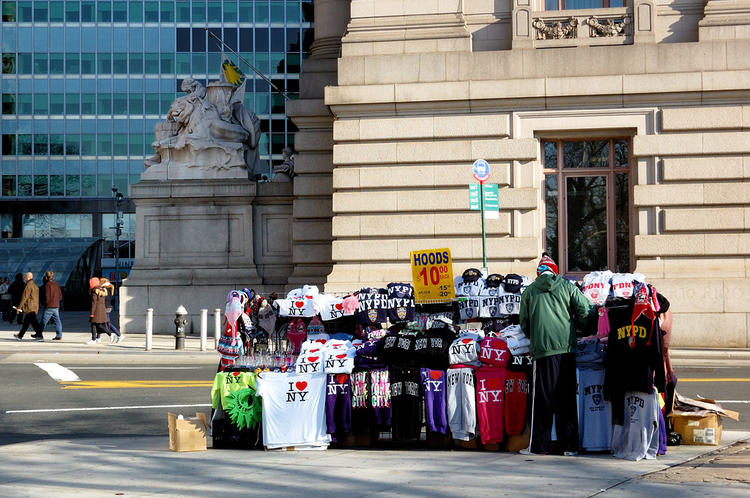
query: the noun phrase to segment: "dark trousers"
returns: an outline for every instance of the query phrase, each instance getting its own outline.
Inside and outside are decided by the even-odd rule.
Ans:
[[[578,431],[578,418],[576,396],[576,366],[574,352],[541,358],[534,361],[533,371],[534,381],[531,444],[531,453],[545,454],[550,452],[552,424],[554,415],[556,432],[558,444],[558,451],[578,451],[579,436]]]
[[[40,337],[42,336],[42,328],[37,318],[37,314],[32,312],[33,313],[26,313],[24,316],[21,329],[17,337],[22,338],[31,324],[36,335]]]
[[[107,327],[107,323],[92,323],[91,328],[92,340],[98,340],[102,334],[112,335],[110,331]]]

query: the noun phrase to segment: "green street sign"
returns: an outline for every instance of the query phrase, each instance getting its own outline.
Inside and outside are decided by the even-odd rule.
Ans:
[[[483,188],[484,198],[484,211],[499,211],[499,193],[497,184],[484,184]],[[469,198],[470,210],[480,210],[480,184],[469,184]]]

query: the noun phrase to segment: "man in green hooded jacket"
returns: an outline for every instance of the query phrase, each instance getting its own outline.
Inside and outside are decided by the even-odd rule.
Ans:
[[[544,252],[537,268],[537,278],[524,292],[521,298],[520,323],[522,330],[530,340],[530,352],[533,362],[533,397],[530,447],[524,453],[545,454],[550,452],[552,422],[554,414],[559,451],[566,455],[576,455],[578,450],[578,423],[576,397],[576,368],[575,359],[576,337],[576,321],[584,330],[592,323],[596,315],[593,306],[575,285],[559,275],[557,264]]]

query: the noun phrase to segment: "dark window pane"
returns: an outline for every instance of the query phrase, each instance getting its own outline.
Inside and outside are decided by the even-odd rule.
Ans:
[[[237,3],[234,1],[225,1],[223,9],[223,17],[225,22],[237,22]],[[241,22],[252,22],[252,17],[248,20],[246,19],[242,19]],[[248,3],[246,2],[239,2],[242,3]]]
[[[249,23],[253,21],[253,6],[252,2],[248,1],[239,1],[239,11],[238,18],[239,22],[245,23]],[[225,20],[228,21],[227,16],[227,4],[233,4],[236,2],[226,2],[225,5]]]
[[[143,2],[135,1],[131,1],[129,4],[129,18],[130,22],[138,23],[143,21]]]
[[[113,11],[112,18],[113,22],[127,22],[127,2],[119,1],[114,1],[113,4]]]
[[[2,94],[2,114],[16,114],[15,95],[13,94]]]
[[[162,53],[160,57],[160,62],[161,72],[164,76],[175,72],[175,65],[174,63],[175,59],[175,55],[170,53]]]
[[[88,156],[92,156],[96,154],[96,134],[81,134],[81,143],[80,147],[81,155]]]
[[[300,52],[300,30],[297,28],[290,28],[286,30],[287,42],[287,52]]]
[[[190,28],[177,28],[176,42],[177,52],[190,52]]]
[[[64,175],[50,175],[49,188],[49,196],[63,196],[65,192],[64,183]]]
[[[268,33],[269,30],[265,28],[255,28],[255,48],[256,52],[267,52],[269,48]]]
[[[544,158],[544,167],[546,168],[553,169],[557,168],[557,142],[543,142]]]
[[[129,99],[129,110],[130,114],[143,114],[143,94],[138,93],[136,94],[130,94]]]
[[[240,28],[240,46],[239,51],[244,52],[251,52],[253,49],[253,40],[254,32],[252,28]]]
[[[48,71],[48,54],[44,53],[34,53],[34,73],[39,75],[42,74],[46,74]]]
[[[108,74],[112,72],[112,58],[111,54],[107,53],[99,53],[97,58],[98,64],[98,73],[104,75]]]
[[[16,74],[16,54],[2,54],[2,74]]]
[[[66,114],[75,115],[80,114],[80,98],[79,94],[65,94],[65,104]]]
[[[96,175],[81,175],[81,181],[80,196],[92,196],[96,195]]]
[[[112,18],[111,6],[110,2],[106,1],[97,2],[97,20],[100,22],[111,22]]]
[[[139,53],[130,53],[130,59],[129,74],[136,74],[143,73],[143,54]]]
[[[113,96],[113,114],[123,115],[128,113],[128,95],[125,93],[114,93]]]
[[[64,135],[50,135],[50,155],[64,155]]]
[[[616,267],[612,270],[615,272],[630,272],[630,239],[629,222],[630,218],[629,214],[629,187],[628,174],[623,173],[619,174],[615,174],[615,195],[616,231]]]
[[[60,1],[51,1],[49,5],[49,22],[63,22],[64,18],[64,2]]]
[[[271,28],[271,52],[286,52],[286,49],[284,37],[285,30],[282,28]]]
[[[2,22],[16,22],[16,6],[15,2],[9,1],[2,1]]]
[[[116,133],[114,136],[114,154],[119,156],[123,156],[128,154],[128,135],[121,133]]]
[[[48,135],[44,134],[35,134],[34,137],[34,155],[48,155]]]
[[[303,35],[302,52],[309,52],[312,44],[314,40],[314,33],[312,28],[303,29]]]
[[[202,52],[206,51],[206,31],[202,28],[192,28],[192,52]]]
[[[297,53],[289,53],[286,58],[286,62],[287,72],[294,73],[299,73],[300,69],[300,55]]]
[[[312,0],[308,1],[303,1],[301,5],[302,13],[302,18],[304,22],[314,22],[314,17],[313,4]]]
[[[94,22],[95,18],[95,13],[96,1],[81,1],[81,22]]]
[[[80,175],[66,175],[66,183],[65,187],[67,196],[80,196]]]
[[[177,22],[190,22],[190,2],[178,1],[176,4],[176,18]]]
[[[17,74],[32,74],[33,70],[33,55],[30,53],[18,53],[17,56]]]
[[[51,53],[49,56],[49,70],[50,74],[64,74],[65,65],[64,62],[64,53]]]
[[[166,2],[160,2],[160,16],[161,22],[170,22],[174,21],[175,16],[174,15],[174,4],[170,0]]]
[[[565,168],[605,168],[609,167],[609,140],[602,141],[568,142],[563,142],[563,159]]]
[[[605,176],[587,176],[585,177],[567,177],[566,182],[567,196],[566,209],[568,257],[567,272],[586,272],[607,269],[607,189]]]
[[[223,32],[223,40],[226,45],[237,51],[238,49],[238,44],[237,40],[238,38],[237,34],[237,30],[233,28],[226,28]],[[252,44],[252,31],[251,31],[250,35]],[[245,27],[241,29],[246,29]]]
[[[81,94],[81,114],[85,115],[89,115],[96,114],[96,98],[95,94]]]
[[[221,44],[210,34],[215,34],[218,38],[221,38],[222,33],[220,28],[211,28],[206,32],[207,40],[208,52],[221,52],[222,50]],[[234,49],[235,49],[235,46],[229,45]]]
[[[67,22],[78,22],[80,19],[80,7],[78,1],[67,1],[65,7],[65,18]]]
[[[145,53],[144,56],[144,70],[145,74],[159,74],[159,53]]]
[[[2,175],[2,196],[16,196],[16,177],[13,175]]]
[[[32,5],[32,1],[25,1],[21,2],[18,2],[17,18],[18,22],[32,22],[33,18],[32,14],[33,12]]]
[[[32,139],[32,135],[26,134],[19,134],[17,140],[17,154],[22,155],[31,155],[33,147]]]
[[[110,94],[99,94],[97,100],[97,113],[107,115],[112,114],[112,99]]]
[[[75,53],[65,53],[65,59],[66,73],[70,75],[76,74],[80,74],[80,59],[79,54]]]
[[[614,143],[614,167],[628,167],[629,163],[628,150],[628,140],[615,140]]]
[[[2,134],[2,155],[16,155],[16,135],[10,134]]]
[[[34,1],[34,21],[38,23],[39,22],[48,22],[48,9],[46,1]]]
[[[76,134],[66,134],[65,140],[66,138],[65,151],[66,155],[80,155],[80,135]]]
[[[205,22],[206,20],[206,6],[205,2],[200,2],[192,1],[192,23]]]
[[[545,175],[545,194],[546,216],[545,239],[545,248],[554,261],[559,261],[558,252],[559,233],[558,218],[558,179],[556,175]]]
[[[207,5],[207,20],[210,22],[222,22],[222,11],[221,2],[209,1]]]
[[[17,195],[23,197],[30,197],[32,194],[32,175],[18,175],[18,190]]]
[[[48,196],[48,177],[45,175],[34,175],[34,196]]]
[[[144,18],[145,22],[159,22],[159,2],[147,1],[144,7]]]
[[[99,134],[97,137],[97,151],[98,155],[112,155],[112,139],[110,134]]]
[[[94,53],[81,53],[81,74],[95,74],[95,62],[96,58]]]
[[[114,53],[112,57],[112,70],[113,74],[128,74],[128,53]]]

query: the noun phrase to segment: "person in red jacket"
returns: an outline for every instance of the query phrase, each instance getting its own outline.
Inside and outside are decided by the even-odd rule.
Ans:
[[[54,271],[48,270],[43,277],[44,283],[40,291],[40,299],[44,305],[44,312],[42,316],[42,322],[41,326],[42,332],[51,319],[55,324],[56,336],[52,339],[58,341],[62,340],[62,324],[59,312],[60,304],[62,297],[61,287],[54,280]]]

